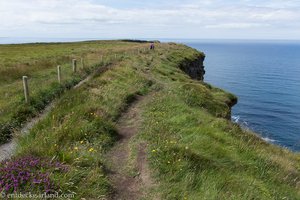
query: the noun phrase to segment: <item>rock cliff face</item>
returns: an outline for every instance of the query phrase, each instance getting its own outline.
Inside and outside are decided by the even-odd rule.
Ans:
[[[200,55],[196,57],[198,58],[192,60],[188,59],[185,60],[181,63],[180,68],[183,71],[187,74],[193,79],[201,81],[204,81],[204,77],[205,73],[204,65],[205,55]],[[229,120],[231,120],[231,108],[235,105],[237,104],[238,100],[236,96],[232,95],[230,95],[229,101],[225,102],[224,102],[228,107],[228,113],[226,117],[225,118]]]
[[[205,71],[204,68],[204,64],[205,56],[204,55],[200,55],[194,60],[187,60],[181,64],[180,69],[184,71],[186,73],[193,79],[199,80],[202,81],[204,80]]]

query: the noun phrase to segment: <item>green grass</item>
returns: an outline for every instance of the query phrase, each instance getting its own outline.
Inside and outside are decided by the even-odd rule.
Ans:
[[[163,195],[164,199],[197,199],[201,196],[201,199],[282,199],[285,197],[289,199],[295,199],[299,197],[298,187],[294,180],[299,176],[299,166],[298,157],[276,147],[266,144],[255,136],[245,132],[237,126],[232,124],[224,119],[214,117],[215,113],[214,108],[211,114],[206,110],[199,110],[182,99],[178,99],[178,93],[173,90],[169,96],[165,96],[166,91],[160,93],[156,95],[152,103],[148,104],[144,111],[145,118],[143,134],[143,138],[152,144],[149,150],[152,167],[157,173],[157,177],[161,182],[160,188]]]
[[[78,195],[91,198],[107,194],[109,186],[103,171],[104,167],[102,163],[103,154],[112,145],[116,138],[116,134],[114,125],[114,121],[126,106],[126,102],[130,101],[131,97],[135,94],[145,92],[149,84],[147,80],[135,76],[134,72],[124,65],[123,68],[118,70],[113,70],[104,75],[97,78],[83,87],[69,92],[58,102],[58,106],[50,113],[49,117],[42,122],[32,130],[30,135],[22,140],[22,154],[27,155],[34,155],[44,157],[55,157],[59,160],[72,166],[69,174],[62,174],[56,177],[58,182],[64,182],[62,189],[65,191],[70,190]],[[66,183],[74,183],[73,187]]]
[[[97,76],[91,81],[79,88],[66,92],[57,103],[55,107],[45,120],[41,121],[30,133],[28,136],[21,138],[18,158],[27,155],[31,155],[40,157],[53,158],[69,165],[71,170],[66,174],[53,174],[52,179],[61,186],[62,191],[75,193],[76,197],[95,198],[110,193],[110,186],[105,175],[105,167],[103,163],[103,156],[108,149],[112,146],[117,136],[114,123],[130,102],[134,100],[134,96],[146,94],[153,83],[135,72],[138,70],[131,67],[132,61],[128,58],[124,58],[124,60],[111,67],[113,68],[102,75]]]
[[[144,120],[141,139],[147,141],[150,145],[149,151],[151,166],[160,185],[158,191],[164,199],[275,199],[300,199],[299,171],[300,167],[299,154],[294,154],[264,142],[254,134],[243,130],[238,126],[225,119],[230,113],[230,107],[236,100],[234,96],[210,85],[192,81],[177,70],[179,60],[189,56],[186,51],[180,54],[176,52],[169,55],[169,62],[164,61],[160,64],[156,64],[154,77],[160,77],[159,81],[165,85],[144,108]]]
[[[71,169],[66,173],[51,173],[51,179],[60,186],[61,190],[66,193],[71,192],[75,193],[76,199],[92,199],[109,196],[112,186],[107,177],[107,166],[104,160],[105,155],[115,143],[117,139],[116,126],[117,120],[134,99],[135,95],[148,95],[149,99],[142,109],[142,126],[133,143],[142,141],[148,143],[147,153],[153,178],[156,183],[156,187],[152,192],[151,196],[158,196],[162,199],[281,199],[300,199],[299,187],[300,175],[299,170],[300,166],[299,155],[266,143],[260,139],[254,134],[243,130],[226,119],[230,114],[230,106],[237,100],[234,95],[204,83],[192,80],[179,69],[183,63],[191,62],[204,54],[182,45],[166,44],[157,45],[155,52],[149,52],[127,57],[113,64],[111,69],[95,77],[80,87],[66,92],[60,97],[55,107],[47,117],[36,125],[27,136],[21,137],[17,155],[14,159],[29,155],[60,161],[68,165]],[[130,155],[137,155],[134,151]]]
[[[12,80],[16,80],[25,74],[29,72],[31,73],[37,71],[54,67],[57,65],[64,63],[70,63],[72,58],[80,58],[82,57],[87,59],[89,63],[98,63],[100,55],[107,55],[111,53],[118,52],[122,52],[127,49],[138,45],[139,43],[124,42],[120,41],[116,42],[108,41],[93,41],[89,42],[65,43],[46,43],[14,45],[0,45],[0,68],[1,82],[8,82]]]
[[[46,44],[35,44],[13,45],[0,45],[0,77],[0,94],[1,92],[0,101],[0,144],[10,139],[15,129],[21,127],[26,120],[35,116],[51,101],[65,91],[64,90],[69,89],[89,74],[99,67],[103,67],[112,62],[116,62],[124,57],[123,53],[126,51],[131,52],[138,46],[142,45],[138,43],[128,42],[122,42],[103,41],[99,42],[62,43]],[[22,78],[23,74],[29,76],[30,106],[26,105],[24,101]],[[75,75],[72,71],[71,61],[74,57],[78,60],[78,71]],[[57,65],[61,65],[62,69],[62,84],[57,84]],[[84,66],[81,65],[81,58],[84,58]],[[115,54],[119,57],[115,60]]]

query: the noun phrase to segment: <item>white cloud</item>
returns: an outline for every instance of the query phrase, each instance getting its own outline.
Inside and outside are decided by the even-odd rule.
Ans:
[[[167,36],[174,37],[183,37],[191,34],[186,34],[187,29],[196,33],[200,32],[204,33],[209,30],[215,29],[224,30],[232,29],[235,31],[242,29],[249,29],[250,32],[259,33],[261,28],[272,31],[272,34],[276,34],[276,30],[282,34],[281,28],[284,27],[294,33],[298,31],[300,23],[300,9],[296,6],[290,6],[297,1],[288,0],[280,6],[280,1],[276,0],[268,0],[263,3],[259,3],[255,4],[255,0],[241,0],[236,3],[230,3],[230,1],[213,0],[193,1],[188,1],[183,4],[178,4],[160,8],[120,8],[104,5],[91,0],[9,0],[0,0],[0,36],[6,36],[12,34],[16,36],[36,36],[40,34],[46,34],[46,36],[79,36],[87,33],[87,37],[93,36],[108,37],[112,36],[117,37],[139,37],[148,36],[161,37]],[[177,31],[176,35],[173,30]]]
[[[222,24],[219,24],[207,25],[204,27],[211,29],[221,29],[219,28],[226,29],[246,29],[250,28],[267,27],[271,25],[267,24],[253,23],[252,23],[226,23]]]

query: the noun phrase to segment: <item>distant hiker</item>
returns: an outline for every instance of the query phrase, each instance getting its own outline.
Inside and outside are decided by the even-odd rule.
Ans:
[[[154,50],[155,46],[154,48],[154,43],[151,43],[150,48],[150,50]]]

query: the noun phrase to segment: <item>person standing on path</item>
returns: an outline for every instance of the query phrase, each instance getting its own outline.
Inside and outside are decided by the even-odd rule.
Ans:
[[[155,48],[153,41],[150,46],[150,50],[154,50]]]

